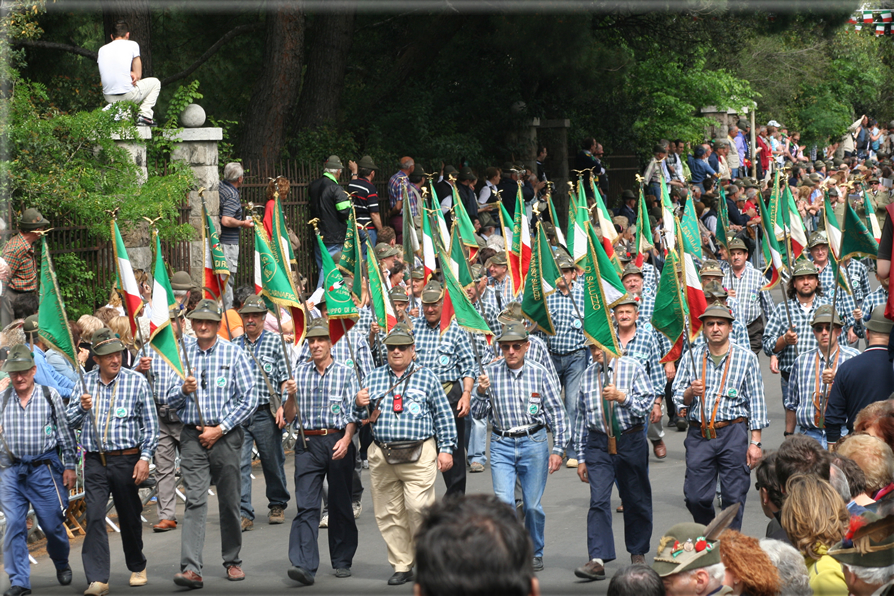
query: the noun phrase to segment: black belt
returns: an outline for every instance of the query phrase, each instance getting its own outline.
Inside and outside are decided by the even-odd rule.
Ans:
[[[30,466],[36,468],[45,465],[52,465],[53,461],[49,459],[35,460],[28,462],[22,462],[22,460],[16,459],[11,462],[11,465],[15,465],[22,464]]]
[[[529,436],[534,434],[538,432],[545,427],[543,424],[538,424],[528,429],[514,432],[502,431],[493,427],[493,433],[501,437],[508,438],[517,438],[525,436]]]
[[[255,412],[261,411],[263,410],[270,411],[271,407],[270,403],[264,403],[266,404],[261,404],[256,408]]]
[[[644,424],[638,424],[627,429],[621,432],[622,435],[626,435],[633,434],[637,432],[642,432],[644,429]],[[588,431],[602,434],[606,434],[602,429],[594,428],[589,428]]]
[[[587,348],[582,347],[571,351],[563,353],[559,353],[554,351],[550,351],[551,356],[552,355],[561,357],[576,353],[578,351],[586,349]]]

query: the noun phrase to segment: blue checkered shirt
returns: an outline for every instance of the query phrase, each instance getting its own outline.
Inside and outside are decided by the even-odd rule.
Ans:
[[[660,335],[649,323],[637,321],[634,337],[624,345],[619,334],[618,338],[619,344],[624,351],[623,355],[634,358],[641,363],[649,377],[652,386],[664,388],[667,380],[663,365],[659,362],[667,351],[660,339]],[[617,323],[615,327],[617,333]]]
[[[644,423],[659,393],[641,362],[636,357],[624,356],[614,362],[614,370],[609,373],[610,382],[614,383],[618,389],[626,394],[625,402],[614,402],[614,412],[622,432]],[[594,362],[585,372],[581,380],[576,423],[572,439],[574,452],[578,454],[578,461],[583,463],[587,435],[590,430],[608,434],[603,416],[603,397],[599,378],[602,374],[602,366]],[[662,395],[664,382],[661,383]]]
[[[376,423],[371,424],[374,439],[379,442],[416,441],[436,436],[440,453],[451,454],[455,448],[457,439],[456,426],[449,402],[438,378],[431,370],[414,365],[404,371],[403,376],[419,369],[408,379],[387,392],[400,378],[388,365],[374,369],[367,380],[371,409],[379,402],[380,414]],[[396,394],[403,396],[403,411],[398,413],[393,412],[393,398]],[[365,408],[361,408],[355,403],[354,418],[360,419],[365,417]]]
[[[571,292],[567,296],[558,290],[547,296],[547,307],[551,315],[556,332],[553,336],[543,336],[551,353],[561,355],[576,351],[585,347],[585,338],[583,332],[584,294],[584,283],[573,283]],[[579,327],[574,326],[574,322],[578,323]]]
[[[476,378],[478,370],[468,333],[459,326],[456,321],[452,321],[446,332],[442,336],[439,322],[433,327],[428,324],[424,317],[419,317],[412,320],[417,363],[433,371],[442,383],[459,381],[465,377]]]
[[[822,305],[831,303],[828,296],[815,296],[809,312],[804,310],[797,299],[788,301],[789,309],[798,339],[796,346],[785,346],[783,350],[776,354],[780,371],[785,372],[790,372],[796,358],[796,348],[798,354],[810,352],[817,348],[817,343],[812,331],[811,322],[817,308]],[[763,349],[766,355],[772,356],[777,341],[789,328],[785,303],[779,303],[768,320],[762,339]],[[850,313],[844,313],[840,300],[836,306],[836,310],[843,321],[847,320],[845,315]],[[841,297],[846,294],[842,290]]]
[[[851,286],[856,304],[860,305],[865,298],[871,291],[868,276],[868,270],[866,266],[863,262],[857,260],[851,259],[847,268],[843,270]]]
[[[336,344],[332,346],[331,353],[333,360],[353,370],[355,359],[360,368],[362,378],[366,378],[374,368],[373,357],[369,344],[361,334],[354,334],[352,329],[349,333],[352,344],[349,346],[345,338],[340,339]],[[311,357],[309,349],[309,345],[306,341],[292,348],[292,364],[293,370],[311,361]],[[353,359],[351,353],[351,345],[353,349]]]
[[[859,326],[854,326],[862,330],[863,328],[862,322],[868,321],[873,310],[879,306],[886,305],[888,300],[888,292],[884,287],[880,286],[865,296],[861,309],[862,310],[863,320]]]
[[[856,303],[853,295],[848,293],[844,288],[838,287],[836,305],[836,310],[841,317],[844,324],[843,334],[854,325],[853,312],[856,307]],[[833,275],[834,266],[830,263],[819,273],[819,280],[824,293],[824,296],[831,305],[835,289],[835,285]]]
[[[499,334],[501,330],[501,326],[497,319],[500,312],[497,305],[496,295],[492,287],[486,287],[484,291],[474,305],[477,311],[481,314],[488,326],[494,333]]]
[[[354,400],[359,388],[355,372],[351,369],[333,360],[321,375],[312,361],[300,364],[294,371],[298,388],[297,395],[299,410],[305,429],[311,430],[326,429],[343,429],[350,423],[359,423],[360,419],[355,416]]]
[[[549,372],[555,383],[558,387],[559,381],[558,374],[545,342],[538,335],[529,335],[529,347],[524,360],[536,363],[545,368]],[[502,352],[497,341],[494,340],[492,347],[494,358],[498,359],[502,358]],[[485,360],[484,364],[489,364]]]
[[[252,372],[252,398],[256,401],[258,406],[269,404],[271,396],[264,377],[264,372],[274,391],[278,392],[282,402],[288,397],[286,392],[281,390],[282,385],[288,380],[288,374],[286,362],[284,357],[282,341],[279,335],[262,329],[261,335],[253,344],[245,333],[234,339],[232,343],[245,350]],[[259,368],[249,351],[253,353],[263,370]]]
[[[49,387],[49,392],[55,414],[55,420],[43,392],[43,386],[34,384],[29,402],[23,409],[18,395],[11,386],[3,392],[3,410],[0,416],[0,424],[3,436],[14,457],[36,457],[55,450],[57,446],[61,448],[61,459],[66,469],[74,471],[77,448],[77,443],[67,420],[66,411],[59,394],[55,389]],[[8,454],[5,449],[0,449],[0,456],[8,465]]]
[[[740,347],[730,342],[729,352],[724,356],[719,365],[715,365],[706,346],[691,350],[697,367],[696,374],[700,379],[704,357],[708,356],[705,366],[705,423],[709,424],[719,392],[721,401],[717,411],[715,422],[734,420],[739,417],[747,417],[750,430],[758,430],[769,426],[763,383],[759,363],[756,356],[748,349]],[[678,410],[688,409],[688,419],[695,425],[701,425],[701,398],[695,395],[689,407],[684,405],[683,394],[693,381],[692,365],[680,363],[673,384],[673,399]],[[730,358],[729,369],[724,386],[720,387],[726,365]],[[682,359],[687,363],[691,362],[688,354],[684,354]]]
[[[498,311],[501,311],[507,307],[510,302],[517,301],[521,301],[523,294],[523,289],[520,291],[518,296],[513,296],[511,277],[507,274],[503,281],[499,282],[493,278],[489,278],[488,285],[494,293],[494,299],[497,305]]]
[[[163,405],[167,404],[169,393],[173,390],[178,390],[183,381],[170,365],[153,350],[147,350],[146,353],[151,359],[150,371],[147,377],[155,403],[159,405]],[[188,336],[182,336],[186,345],[196,344],[196,339]],[[140,364],[140,359],[136,358],[133,367],[135,370]]]
[[[494,428],[501,431],[508,431],[538,425],[546,425],[552,430],[554,438],[553,453],[561,455],[568,440],[568,422],[560,393],[560,389],[546,369],[539,365],[526,359],[519,370],[510,370],[504,359],[485,366],[485,372],[490,380],[490,387],[488,395],[480,395],[477,390],[473,392],[472,409],[472,416],[477,419],[488,419]],[[533,401],[539,395],[540,402]],[[537,411],[531,412],[535,405]]]
[[[655,295],[654,290],[644,288],[642,294],[641,294],[638,308],[639,316],[639,320],[644,321],[650,321],[653,313],[654,313],[655,301]]]
[[[742,275],[733,277],[731,269],[725,273],[722,282],[723,288],[736,291],[735,302],[729,301],[737,321],[741,321],[746,327],[759,318],[762,312],[771,313],[774,308],[774,303],[769,291],[761,290],[766,281],[762,273],[753,267],[750,262],[746,262]]]
[[[814,399],[816,390],[822,393],[824,386],[820,377],[818,387],[816,373],[817,359],[819,360],[820,376],[826,368],[825,350],[816,349],[798,357],[791,371],[788,392],[784,399],[785,410],[796,411],[796,418],[799,425],[805,428],[817,428],[814,417],[816,410]],[[829,363],[835,363],[836,353],[840,351],[836,368],[848,360],[860,354],[858,350],[839,344],[838,349],[832,353]],[[827,390],[831,392],[831,385]]]
[[[101,380],[99,367],[84,375],[85,388],[80,383],[78,388],[92,396],[93,406],[90,413],[83,409],[79,398],[70,401],[66,414],[70,427],[81,429],[80,442],[87,452],[100,452],[94,428],[88,417],[95,416],[97,430],[101,439],[103,451],[111,451],[140,448],[142,459],[151,459],[157,446],[159,431],[156,411],[148,382],[142,374],[123,368],[108,385]]]
[[[643,273],[644,289],[647,289],[653,292],[657,290],[659,279],[659,274],[656,268],[651,264],[644,261],[641,268]]]
[[[185,346],[192,369],[192,373],[198,382],[196,393],[187,395],[182,392],[182,385],[175,384],[168,396],[169,405],[178,410],[178,415],[184,424],[198,427],[200,423],[195,401],[198,396],[205,425],[210,426],[220,426],[224,434],[246,421],[259,406],[252,390],[253,380],[250,358],[241,348],[229,342],[218,339],[208,350],[201,350],[197,343]]]
[[[750,339],[747,328],[740,320],[737,319],[732,322],[732,328],[729,339],[732,343],[749,350],[751,349]],[[698,347],[706,344],[703,326],[702,330],[692,343],[692,347]],[[735,305],[729,305],[731,309],[734,309]]]

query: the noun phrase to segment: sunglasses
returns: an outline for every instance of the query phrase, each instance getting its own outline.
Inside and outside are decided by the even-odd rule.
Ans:
[[[201,377],[201,387],[203,390],[207,390],[207,374],[205,370],[202,370]]]
[[[521,351],[525,344],[521,343],[515,343],[511,344],[505,343],[500,343],[500,349],[505,352],[507,352],[511,350],[516,352]]]
[[[813,326],[813,331],[816,333],[820,333],[826,331],[826,332],[831,331],[832,326],[829,324],[820,324]]]
[[[397,350],[402,352],[407,350],[411,347],[408,345],[388,345],[387,348],[389,352]]]

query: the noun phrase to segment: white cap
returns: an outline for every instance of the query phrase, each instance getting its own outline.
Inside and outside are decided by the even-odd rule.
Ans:
[[[767,126],[781,127],[781,126],[776,120],[772,120],[768,122]]]

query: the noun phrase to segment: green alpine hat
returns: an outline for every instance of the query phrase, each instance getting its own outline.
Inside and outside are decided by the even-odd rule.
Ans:
[[[698,317],[700,320],[704,321],[709,318],[723,318],[732,321],[736,320],[731,311],[724,303],[717,301],[707,307],[704,313]]]
[[[485,264],[486,267],[490,267],[492,265],[507,266],[507,257],[505,252],[498,252],[489,258]]]
[[[671,527],[660,540],[652,568],[660,577],[664,577],[683,572],[708,567],[721,562],[719,547],[719,540],[709,540],[705,537],[707,533],[707,526],[691,522],[684,522]]]
[[[184,310],[178,305],[173,305],[169,307],[169,319],[178,319],[184,317]]]
[[[703,288],[705,296],[711,301],[717,300],[722,301],[728,298],[728,293],[719,281],[712,279],[705,282]]]
[[[485,275],[484,267],[480,264],[476,263],[470,267],[470,272],[472,276],[473,280],[478,280]]]
[[[334,169],[343,170],[344,166],[337,155],[330,155],[327,160],[323,165],[324,169]]]
[[[404,287],[397,285],[392,288],[389,292],[389,298],[394,302],[409,302],[409,298]]]
[[[26,336],[34,334],[39,331],[39,317],[37,313],[26,318],[24,321],[22,329]]]
[[[621,195],[622,201],[632,200],[636,200],[638,198],[637,197],[632,190],[627,189],[623,191]]]
[[[624,297],[612,307],[613,310],[621,306],[628,305],[635,306],[638,310],[639,306],[639,303],[636,297],[628,293],[624,295]]]
[[[323,337],[328,339],[330,338],[330,334],[328,321],[321,317],[320,317],[309,320],[305,336],[306,338],[317,337]]]
[[[890,334],[894,325],[894,321],[889,320],[885,316],[885,311],[886,305],[884,304],[878,306],[872,310],[869,320],[864,323],[864,327],[869,330],[877,333]]]
[[[411,278],[414,279],[424,279],[424,269],[420,267],[416,267],[418,268],[413,269],[411,274]]]
[[[830,323],[839,327],[844,327],[841,318],[831,305],[821,305],[816,310],[810,325],[813,326],[823,323]]]
[[[19,221],[19,229],[25,231],[32,231],[44,228],[49,227],[50,222],[44,218],[40,212],[35,208],[29,208],[24,211]]]
[[[817,170],[821,169],[825,167],[825,163],[821,160],[816,160],[813,165]]]
[[[364,155],[358,163],[358,168],[363,169],[374,170],[378,170],[378,168],[371,157],[368,155]]]
[[[637,266],[632,262],[629,262],[624,268],[621,275],[622,280],[629,275],[639,275],[643,278],[643,272],[641,268]]]
[[[172,290],[185,291],[191,290],[195,288],[195,284],[187,271],[177,271],[171,276],[170,281]]]
[[[497,341],[501,343],[512,341],[528,341],[528,333],[524,325],[520,323],[511,323],[502,325],[501,333]]]
[[[525,321],[522,312],[521,303],[514,301],[509,303],[497,317],[498,322],[502,324],[511,324]]]
[[[385,243],[377,243],[375,247],[376,258],[380,260],[387,257],[397,256],[399,252],[396,248],[389,245]]]
[[[827,238],[825,232],[821,231],[814,231],[810,236],[808,240],[808,249],[818,246],[823,245],[828,245],[829,243]]]
[[[125,346],[118,336],[111,329],[104,327],[95,332],[92,337],[92,354],[101,356],[120,352],[124,350]]]
[[[796,263],[791,277],[807,276],[811,275],[818,276],[818,272],[814,263],[806,259],[799,259]]]
[[[418,163],[416,163],[412,172],[407,176],[411,182],[419,182],[423,180],[428,175],[422,165]]]
[[[828,193],[830,197],[838,197],[840,196],[838,191],[837,188],[833,187],[829,189]]]
[[[719,263],[715,260],[704,260],[699,274],[703,277],[707,276],[714,277],[719,277],[721,278],[725,275]]]
[[[458,179],[461,181],[466,181],[477,180],[477,177],[469,166],[465,166],[460,169]]]
[[[892,516],[880,517],[875,513],[867,511],[862,516],[863,525],[854,530],[849,530],[844,539],[829,549],[828,554],[839,562],[849,565],[870,568],[881,568],[891,566],[894,559],[894,534],[891,529]],[[851,527],[858,525],[852,523]]]
[[[27,345],[23,344],[19,344],[12,347],[5,362],[2,367],[2,372],[18,372],[27,371],[35,366],[33,355]]]
[[[629,263],[633,260],[633,256],[629,251],[622,249],[617,252],[618,259],[623,263]]]
[[[559,268],[563,270],[566,269],[575,269],[575,265],[573,259],[567,255],[564,251],[560,251],[556,256],[556,262]]]
[[[237,312],[240,314],[261,313],[268,313],[267,308],[262,298],[256,295],[252,295],[247,297],[242,306]]]
[[[490,214],[486,212],[481,212],[483,213],[479,213],[478,218],[482,229],[489,227],[495,227],[495,222],[493,218]]]
[[[737,237],[734,237],[728,241],[728,248],[730,252],[735,249],[742,250],[748,252],[747,246],[742,239]]]
[[[436,281],[431,281],[423,288],[422,295],[422,304],[430,304],[439,302],[443,297],[443,290],[441,284]]]
[[[203,320],[221,321],[222,313],[218,303],[209,299],[203,299],[198,303],[196,307],[191,313],[187,315],[188,319]]]
[[[402,323],[398,323],[392,330],[383,342],[386,346],[397,345],[411,345],[415,344],[412,332],[406,324]]]

